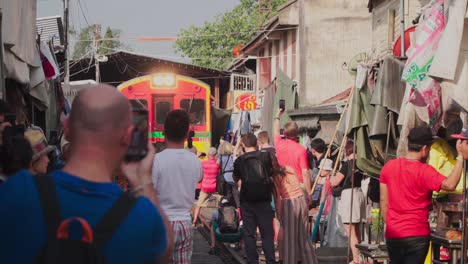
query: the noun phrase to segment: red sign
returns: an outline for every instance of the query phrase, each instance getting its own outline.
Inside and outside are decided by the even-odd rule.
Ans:
[[[256,109],[256,95],[252,93],[247,93],[237,97],[236,100],[235,105],[238,110],[247,111]]]
[[[415,31],[416,30],[416,26],[412,26],[405,30],[405,52],[407,51],[411,44],[411,33]],[[393,48],[393,53],[396,58],[400,58],[401,56],[401,36],[399,36],[396,41]]]

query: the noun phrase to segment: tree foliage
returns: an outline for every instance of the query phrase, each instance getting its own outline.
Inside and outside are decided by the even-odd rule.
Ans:
[[[78,40],[74,46],[73,59],[76,59],[84,57],[89,57],[93,56],[94,47],[95,43],[94,41],[95,37],[95,25],[91,25],[82,29],[78,36]],[[98,37],[103,40],[98,41],[98,46],[97,53],[101,55],[107,55],[113,53],[118,49],[131,49],[121,41],[120,42],[121,30],[107,27],[104,35]],[[70,34],[77,35],[76,31],[72,30]]]
[[[174,47],[177,53],[183,56],[191,59],[192,63],[201,66],[221,69],[225,69],[232,61],[232,49],[238,45],[245,45],[258,33],[260,26],[277,13],[278,7],[287,0],[270,0],[272,7],[272,12],[265,14],[260,14],[258,6],[259,0],[241,0],[241,3],[232,10],[219,15],[211,22],[207,21],[201,26],[197,27],[193,25],[186,29],[181,30],[175,43]]]

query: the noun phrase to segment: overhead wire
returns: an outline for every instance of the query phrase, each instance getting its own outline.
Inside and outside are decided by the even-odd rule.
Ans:
[[[150,57],[148,58],[153,59],[160,59],[169,58],[178,59],[199,60],[220,60],[218,59],[224,60],[228,60],[249,59],[263,59],[281,57],[285,57],[290,55],[278,55],[260,56],[244,57],[240,58],[226,57],[203,57],[197,58],[185,57],[177,56],[162,54],[154,54],[154,55],[131,51],[118,48],[112,48],[102,47],[103,49],[110,50],[118,52],[124,52],[142,56]],[[291,54],[291,56],[295,56],[298,54]]]
[[[81,0],[77,0],[77,1],[79,8],[80,9],[84,19],[86,23],[89,27],[91,26],[89,22],[88,21],[86,14],[85,16],[85,11],[83,9],[82,5]]]
[[[138,37],[131,37],[105,38],[101,39],[104,40],[129,40],[144,41],[148,38],[147,42],[150,39],[161,40],[166,40],[166,41],[170,40],[174,40],[188,38],[199,38],[216,37],[223,36],[236,35],[248,33],[269,33],[273,32],[291,30],[299,28],[296,25],[295,27],[291,27],[275,29],[266,30],[244,31],[234,32],[222,33],[208,34],[204,34],[188,36],[175,36],[177,37],[169,36],[152,36],[142,37],[144,36]],[[92,40],[80,39],[71,39],[71,41],[79,42],[82,41],[90,41]]]
[[[72,74],[70,74],[70,77],[74,76],[80,73],[85,71],[89,71],[90,68],[96,66],[94,64],[90,64],[89,68],[80,70],[81,71],[76,72]]]
[[[82,59],[87,58],[87,56],[93,51],[91,50],[90,50],[87,52],[79,58],[75,59],[74,58],[72,64],[71,62],[69,67],[70,69],[74,66],[79,63]],[[63,66],[59,68],[61,69],[60,70],[64,69],[64,66]]]

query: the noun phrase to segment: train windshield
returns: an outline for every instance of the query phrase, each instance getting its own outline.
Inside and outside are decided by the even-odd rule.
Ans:
[[[205,100],[201,99],[182,99],[180,102],[180,108],[186,110],[189,115],[190,119],[190,123],[193,125],[201,125],[205,123]]]
[[[170,102],[160,101],[162,102],[157,102],[155,107],[156,109],[156,124],[158,124],[163,125],[168,114],[172,109],[172,106]]]
[[[133,111],[144,110],[148,110],[148,105],[146,100],[142,99],[131,99],[129,100]]]

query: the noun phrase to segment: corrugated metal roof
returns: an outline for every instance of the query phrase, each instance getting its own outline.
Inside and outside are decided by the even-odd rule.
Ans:
[[[338,94],[320,103],[320,105],[330,104],[333,103],[348,99],[352,89],[352,87],[349,87],[349,88]]]
[[[38,18],[36,22],[37,34],[41,36],[41,40],[48,41],[53,40],[53,45],[56,46],[60,45],[64,45],[64,30],[61,17],[59,16],[48,17]]]

